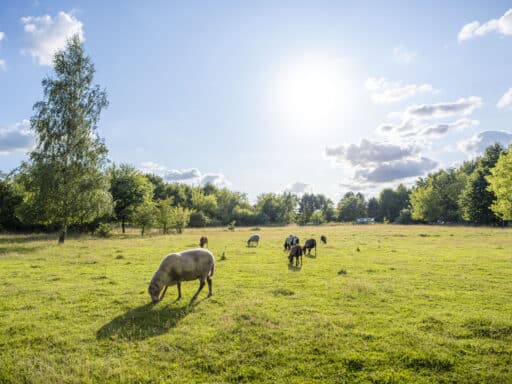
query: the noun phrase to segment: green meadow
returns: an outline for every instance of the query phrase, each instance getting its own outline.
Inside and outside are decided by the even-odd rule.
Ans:
[[[142,237],[135,231],[122,235],[118,233],[107,239],[87,236],[71,237],[60,247],[53,235],[0,235],[0,383],[398,383],[512,383],[512,233],[511,229],[437,226],[341,225],[329,226],[238,228],[233,232],[223,229],[188,229],[181,235],[152,234]],[[196,303],[189,303],[199,281],[183,282],[183,299],[176,303],[177,289],[170,287],[164,301],[152,306],[147,290],[149,281],[165,254],[198,246],[199,236],[206,235],[217,262],[213,282],[214,296],[208,299],[205,287]],[[304,257],[302,268],[289,267],[283,247],[284,238],[292,232],[302,239],[327,235],[328,245],[318,244],[316,257]],[[262,234],[259,247],[246,248],[246,238],[256,232]]]

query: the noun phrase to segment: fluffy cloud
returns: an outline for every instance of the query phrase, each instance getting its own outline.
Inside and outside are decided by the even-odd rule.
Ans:
[[[0,43],[5,37],[5,33],[0,31]]]
[[[415,177],[424,174],[433,169],[437,166],[437,162],[425,157],[422,157],[418,159],[404,159],[386,163],[379,164],[375,168],[356,171],[356,177],[365,181],[379,183],[393,181],[411,177]]]
[[[363,138],[360,145],[353,144],[340,146],[332,148],[326,148],[326,156],[335,158],[337,162],[345,162],[351,165],[358,166],[366,166],[377,163],[398,160],[412,155],[417,152],[417,149],[411,146],[402,146],[397,144],[372,142]]]
[[[53,17],[49,15],[41,16],[32,16],[22,17],[21,20],[24,25],[24,30],[30,46],[21,52],[31,55],[40,65],[52,65],[54,54],[59,50],[65,47],[66,40],[76,33],[83,42],[84,38],[83,24],[71,14],[60,11],[57,16]]]
[[[372,100],[376,103],[392,103],[409,98],[421,93],[431,93],[435,91],[430,84],[414,84],[402,85],[397,82],[391,82],[384,78],[368,78],[365,83],[365,88],[370,92]]]
[[[451,123],[442,123],[429,125],[423,128],[420,134],[425,136],[429,136],[433,135],[436,136],[440,136],[444,135],[450,131],[455,130],[462,130],[466,128],[479,125],[479,121],[475,120],[471,120],[466,118],[463,118]]]
[[[344,145],[333,148],[327,148],[325,153],[327,157],[333,157],[339,163],[344,163],[355,167],[355,179],[358,184],[362,184],[366,186],[376,183],[386,183],[397,180],[411,177],[420,176],[436,167],[437,163],[430,159],[423,157],[418,157],[419,148],[409,145],[401,145],[390,143],[382,143],[372,142],[368,140],[362,140],[360,145]],[[350,187],[354,190],[354,182]]]
[[[504,108],[510,105],[512,105],[512,87],[508,89],[508,90],[500,99],[497,104],[497,108]]]
[[[145,162],[141,164],[140,170],[147,173],[152,173],[162,177],[167,182],[174,182],[195,185],[204,185],[208,183],[211,183],[219,187],[226,187],[231,185],[231,182],[223,175],[219,173],[206,173],[202,174],[198,169],[194,168],[186,169],[182,170],[170,169],[162,165],[152,162]]]
[[[457,115],[467,116],[472,113],[476,109],[481,107],[483,103],[480,97],[471,96],[467,98],[461,98],[454,102],[444,102],[432,104],[415,105],[407,108],[405,112],[405,115],[412,118],[423,119],[446,117]]]
[[[406,47],[402,45],[394,48],[392,52],[394,59],[402,63],[407,64],[411,63],[415,60],[417,56],[416,52],[414,52],[410,50]]]
[[[484,131],[466,140],[459,142],[457,146],[462,151],[467,152],[471,156],[482,154],[488,146],[490,146],[496,143],[499,143],[506,147],[512,144],[512,132],[502,131]]]
[[[501,34],[506,35],[512,35],[512,9],[509,9],[505,14],[498,19],[492,19],[482,24],[478,21],[474,21],[463,26],[460,31],[458,35],[458,42],[468,40],[477,36],[482,36],[490,32],[495,31]]]
[[[9,154],[15,152],[19,152],[26,151],[32,148],[34,144],[34,139],[32,134],[30,130],[30,122],[27,120],[23,120],[22,122],[18,123],[12,128],[6,129],[0,128],[0,154]]]
[[[295,182],[290,184],[285,187],[283,192],[288,193],[296,194],[300,196],[306,193],[312,193],[313,191],[313,187],[311,184],[300,182]]]

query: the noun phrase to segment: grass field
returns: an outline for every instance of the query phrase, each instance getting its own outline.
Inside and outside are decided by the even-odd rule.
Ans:
[[[245,242],[252,229],[239,229],[232,233],[223,229],[188,230],[182,235],[155,235],[142,238],[134,232],[105,239],[89,237],[71,237],[60,247],[55,238],[41,235],[0,235],[0,383],[178,383],[266,382],[303,383],[512,383],[512,231],[508,229],[380,225],[260,228],[262,239],[259,248],[246,248]],[[176,288],[170,288],[164,301],[152,306],[146,288],[163,255],[196,246],[203,233],[217,259],[214,280],[214,297],[207,299],[206,287],[195,304],[188,303],[198,286],[198,281],[183,283],[183,299],[175,304]],[[319,245],[317,258],[305,257],[302,268],[289,268],[282,246],[285,237],[292,232],[301,238],[327,236],[328,245]]]

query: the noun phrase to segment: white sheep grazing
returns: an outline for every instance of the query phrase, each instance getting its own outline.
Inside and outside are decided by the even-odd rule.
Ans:
[[[181,282],[199,279],[200,283],[199,288],[193,297],[191,301],[195,300],[200,292],[203,288],[206,282],[208,282],[209,293],[208,297],[212,296],[212,277],[214,273],[214,266],[215,260],[213,254],[207,249],[198,248],[196,249],[188,250],[178,253],[172,253],[166,256],[162,261],[158,269],[153,276],[149,286],[148,291],[154,304],[162,300],[166,292],[168,286],[177,285],[178,291],[178,300],[182,297],[181,292]],[[162,294],[160,294],[163,288]]]

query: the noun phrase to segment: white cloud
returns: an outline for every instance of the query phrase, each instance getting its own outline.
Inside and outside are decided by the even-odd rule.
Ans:
[[[198,169],[194,168],[185,169],[181,170],[171,169],[157,163],[151,162],[143,162],[139,168],[142,172],[155,174],[162,177],[167,182],[174,183],[172,182],[194,185],[204,185],[208,183],[211,183],[219,187],[227,187],[231,185],[231,183],[223,174],[217,173],[206,173],[202,174]]]
[[[22,152],[30,150],[34,144],[34,138],[30,130],[30,121],[25,119],[22,122],[15,124],[15,126],[11,128],[0,128],[0,154],[9,154],[15,152]]]
[[[510,105],[512,105],[512,87],[508,89],[508,90],[500,99],[497,104],[497,108],[504,108]]]
[[[441,136],[446,134],[450,131],[457,130],[462,130],[466,128],[479,125],[479,121],[475,120],[471,120],[466,118],[463,118],[451,123],[442,123],[434,124],[426,126],[421,130],[420,135],[429,136],[433,135],[436,136]]]
[[[512,142],[512,132],[504,131],[484,131],[466,140],[461,141],[456,145],[460,150],[467,153],[471,156],[482,154],[486,148],[496,143],[501,143],[504,147],[508,147]]]
[[[454,102],[444,102],[432,104],[427,104],[411,106],[406,109],[404,115],[412,118],[423,119],[437,118],[458,115],[466,116],[473,113],[475,109],[480,108],[483,104],[482,99],[479,97],[472,96],[467,98],[461,98]]]
[[[414,62],[417,56],[417,53],[408,49],[408,48],[402,45],[395,47],[392,52],[395,59],[396,60],[402,63],[407,64]]]
[[[0,59],[0,70],[6,70],[7,68],[6,61],[4,59]]]
[[[284,188],[283,192],[295,194],[300,196],[307,193],[313,193],[313,187],[311,184],[300,182],[295,182],[288,185]]]
[[[482,36],[490,32],[495,31],[503,35],[512,35],[512,9],[509,9],[505,14],[498,19],[492,19],[481,25],[479,21],[474,21],[463,26],[458,35],[458,42],[468,40],[477,36]]]
[[[5,37],[5,33],[0,31],[0,43]]]
[[[81,40],[84,41],[83,24],[70,13],[60,11],[57,16],[53,17],[49,15],[41,16],[32,16],[22,17],[21,20],[24,25],[24,30],[29,42],[29,47],[21,52],[31,55],[40,65],[52,65],[54,54],[65,47],[66,40],[77,33]]]
[[[360,185],[364,188],[376,183],[382,184],[397,180],[423,175],[437,166],[436,162],[428,158],[419,156],[419,148],[412,145],[373,142],[363,139],[360,145],[343,145],[333,148],[327,148],[325,153],[327,157],[333,157],[338,163],[342,163],[354,167],[354,181],[350,184],[350,188],[355,191],[355,185]]]
[[[403,159],[391,162],[383,163],[379,164],[372,169],[364,169],[356,172],[356,178],[369,182],[380,183],[393,181],[407,178],[420,176],[437,167],[438,163],[428,158],[422,157],[417,159],[415,158]]]
[[[366,166],[382,162],[387,162],[396,160],[411,156],[417,152],[417,149],[409,145],[405,146],[401,145],[384,142],[372,142],[363,138],[359,146],[355,144],[346,145],[342,145],[332,148],[327,147],[325,152],[326,156],[335,158],[338,163],[345,163],[356,166]]]
[[[436,92],[430,84],[411,84],[403,85],[398,82],[391,82],[384,78],[368,78],[365,83],[365,88],[370,92],[372,100],[376,103],[392,103],[409,98],[421,93],[431,93]]]

